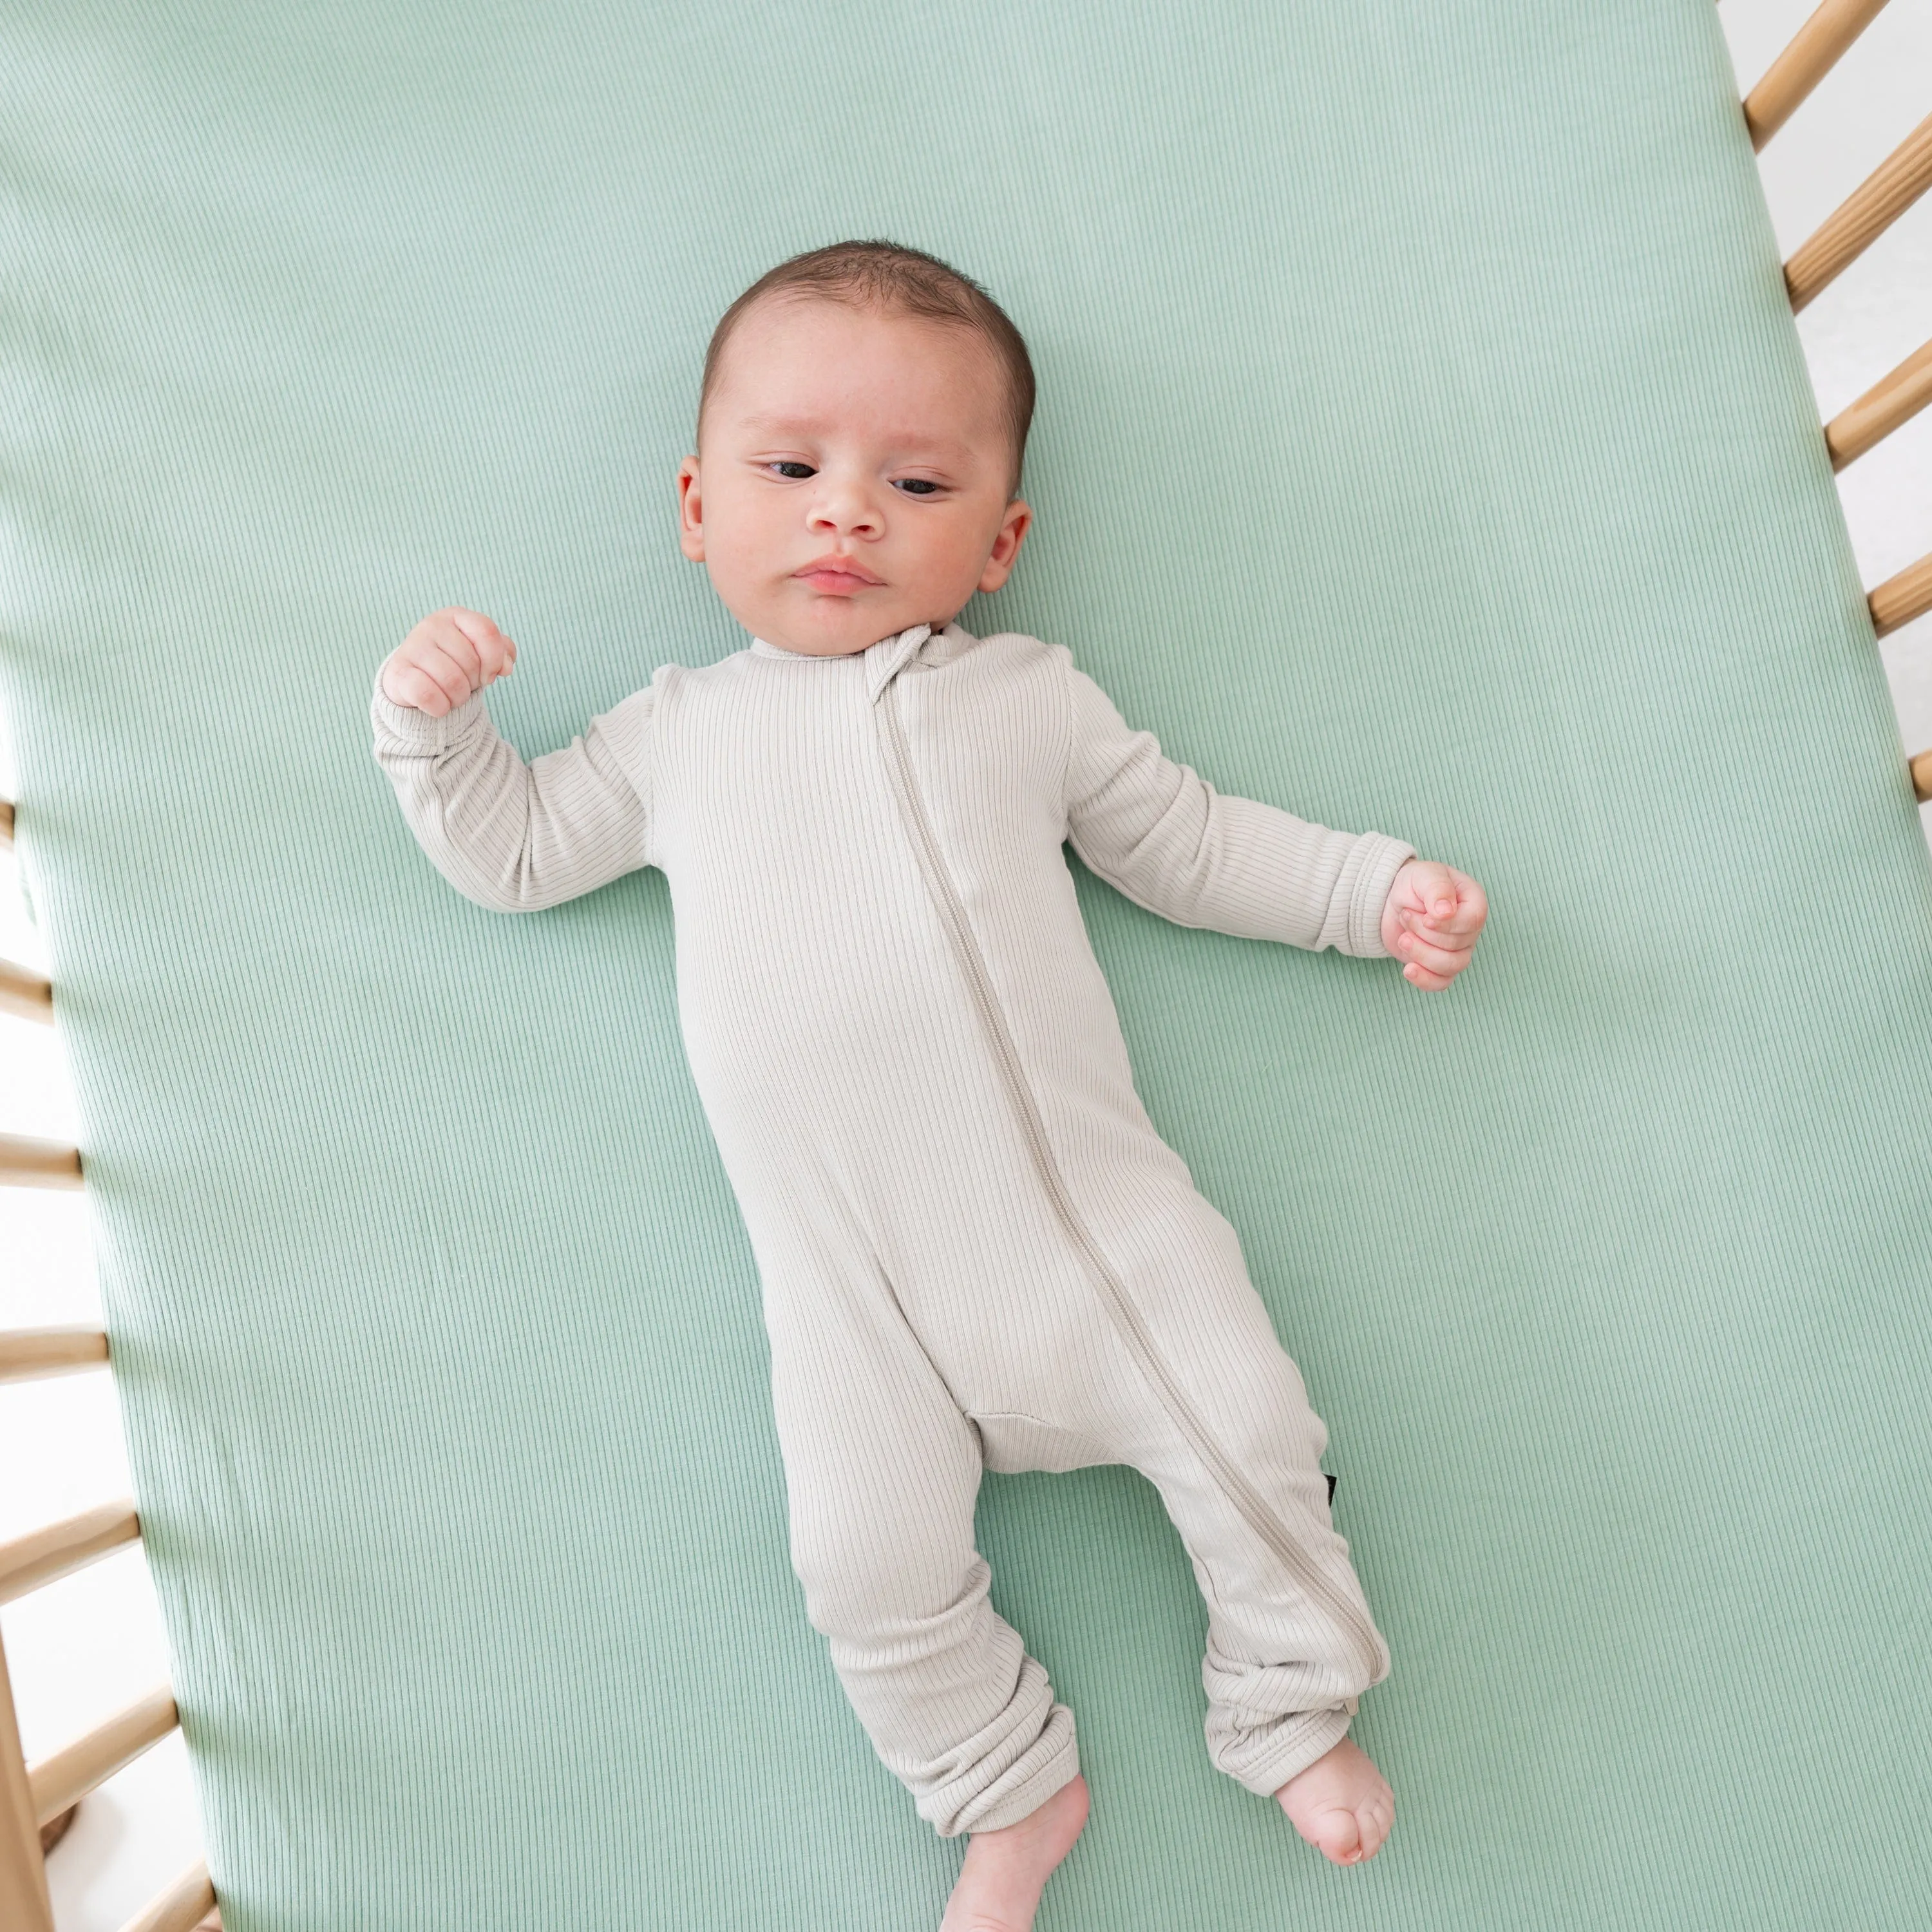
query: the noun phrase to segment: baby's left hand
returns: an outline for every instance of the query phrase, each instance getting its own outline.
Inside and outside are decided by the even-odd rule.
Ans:
[[[1487,915],[1484,890],[1475,880],[1445,864],[1412,858],[1398,872],[1382,914],[1381,939],[1387,952],[1404,962],[1403,976],[1413,986],[1425,992],[1444,989],[1469,963]]]

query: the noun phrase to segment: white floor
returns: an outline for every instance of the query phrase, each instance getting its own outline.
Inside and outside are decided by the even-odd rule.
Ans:
[[[45,1754],[167,1676],[152,1588],[135,1548],[8,1607],[0,1616],[28,1756]],[[1895,0],[1766,154],[1762,167],[1778,234],[1786,256],[1932,106],[1932,0]],[[48,1866],[59,1932],[112,1932],[197,1853],[200,1832],[186,1762],[177,1736],[130,1767],[89,1800]],[[0,1389],[0,1540],[128,1490],[128,1478],[111,1387],[103,1375]],[[1834,414],[1932,334],[1932,196],[1927,197],[1798,319],[1822,416]],[[11,1326],[98,1320],[83,1198],[10,1190],[0,1198],[5,1268],[0,1280],[0,1324]],[[1840,487],[1865,582],[1874,585],[1932,548],[1932,410],[1847,471]],[[72,1137],[68,1084],[52,1034],[0,1018],[0,1130]],[[1932,747],[1932,616],[1897,633],[1882,648],[1908,749]],[[1755,81],[1809,12],[1813,0],[1730,0],[1722,11],[1742,91]],[[0,857],[0,956],[45,965],[40,940],[25,909],[10,857]],[[0,794],[14,795],[4,745],[0,745]]]

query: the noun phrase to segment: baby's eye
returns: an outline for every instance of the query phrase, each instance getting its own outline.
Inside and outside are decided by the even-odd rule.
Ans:
[[[898,480],[895,486],[905,494],[917,496],[922,496],[937,493],[939,486],[928,479],[910,478]]]
[[[804,463],[789,460],[776,461],[767,466],[788,480],[805,480],[817,473],[813,467]]]

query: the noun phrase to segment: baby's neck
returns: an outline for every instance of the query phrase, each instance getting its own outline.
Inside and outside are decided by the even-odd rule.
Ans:
[[[837,658],[860,656],[874,645],[904,634],[906,630],[920,628],[918,625],[908,626],[866,644],[857,645],[842,651],[808,651],[796,650],[780,640],[766,638],[754,633],[754,640],[789,655],[804,658]],[[935,637],[943,633],[954,620],[952,617],[926,621],[924,627]]]

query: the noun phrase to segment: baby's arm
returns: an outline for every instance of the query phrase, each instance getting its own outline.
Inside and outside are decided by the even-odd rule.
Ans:
[[[451,609],[425,619],[383,665],[370,706],[376,758],[391,780],[409,825],[431,861],[457,890],[486,908],[505,912],[539,910],[587,892],[649,862],[649,728],[655,691],[648,687],[593,721],[570,746],[526,764],[496,732],[484,704],[483,689],[513,667],[515,649],[486,616]]]
[[[1448,984],[1456,970],[1433,921],[1453,916],[1464,961],[1481,924],[1480,888],[1450,868],[1415,860],[1412,845],[1373,832],[1352,835],[1312,824],[1262,802],[1220,792],[1189,767],[1165,758],[1152,734],[1130,729],[1105,691],[1071,663],[1066,662],[1071,696],[1072,732],[1066,791],[1069,837],[1084,862],[1137,903],[1179,924],[1371,958],[1400,953],[1411,982],[1431,990]],[[1450,916],[1436,914],[1446,890],[1453,902]],[[1475,895],[1470,902],[1449,880],[1460,881]]]

